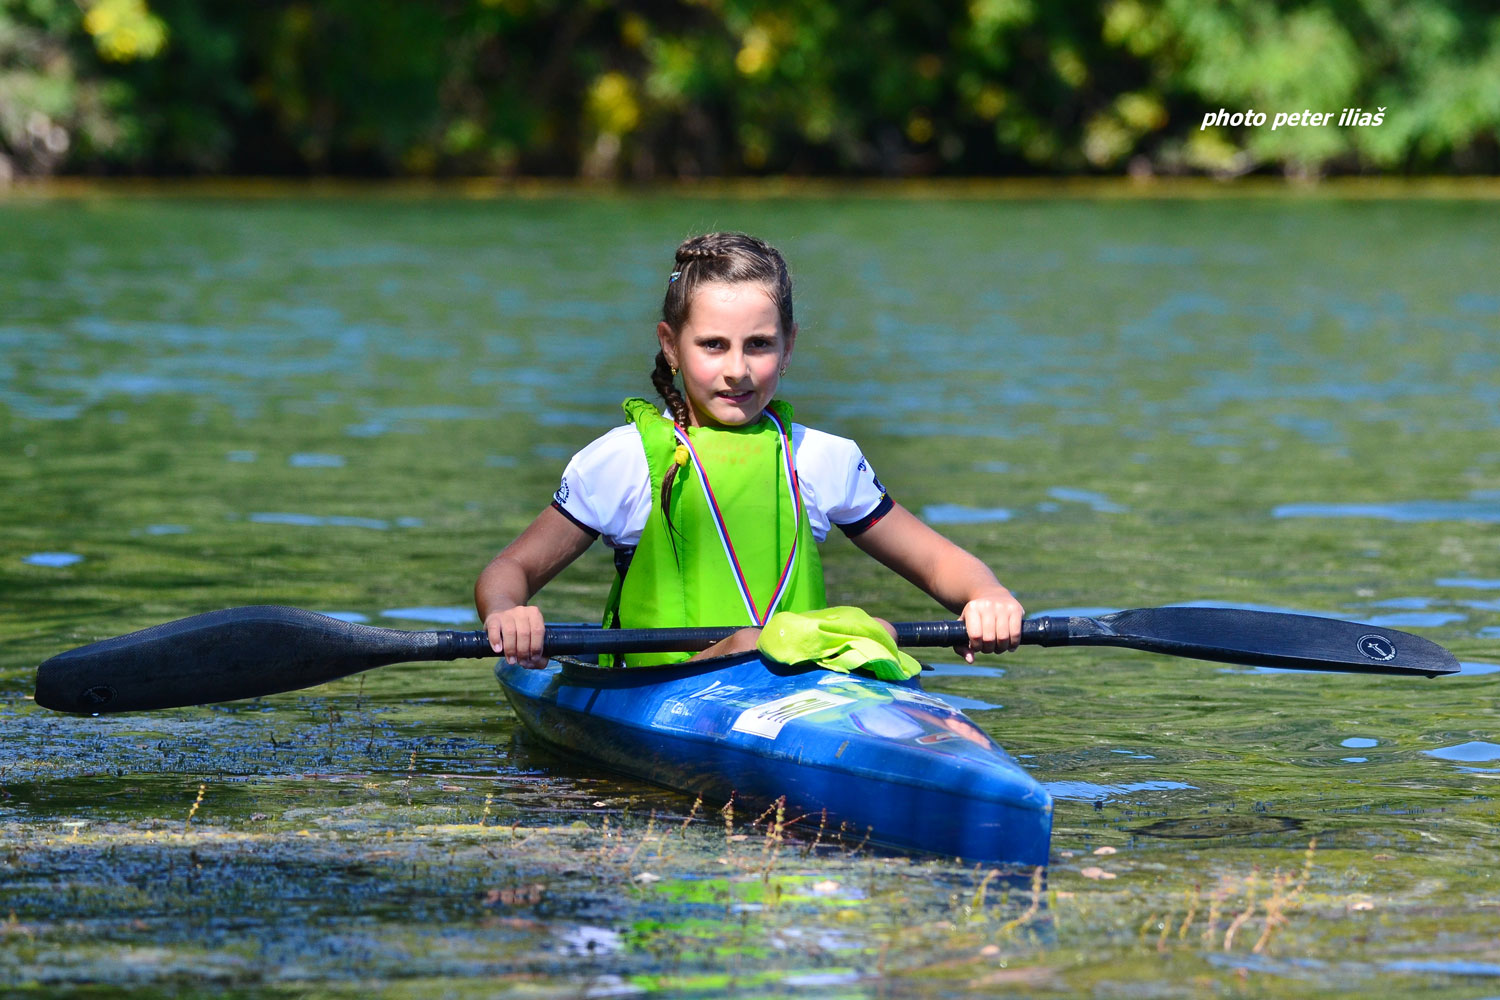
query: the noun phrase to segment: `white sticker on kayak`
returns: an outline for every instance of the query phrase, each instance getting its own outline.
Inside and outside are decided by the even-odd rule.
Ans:
[[[781,698],[749,709],[740,714],[731,729],[742,732],[774,740],[785,724],[793,719],[851,702],[855,699],[817,690],[809,690]]]

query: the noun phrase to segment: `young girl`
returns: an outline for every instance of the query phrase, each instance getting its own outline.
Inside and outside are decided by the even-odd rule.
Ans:
[[[695,658],[749,650],[772,611],[811,611],[826,606],[817,544],[835,524],[862,549],[963,618],[970,643],[957,651],[972,663],[974,652],[1002,652],[1016,647],[1024,609],[985,565],[891,500],[854,442],[793,423],[791,406],[773,398],[796,345],[791,281],[782,255],[759,239],[737,233],[713,233],[689,239],[678,248],[656,333],[660,347],[652,380],[668,412],[640,398],[624,402],[631,422],[596,439],[570,460],[552,504],[483,570],[475,586],[476,606],[494,649],[510,662],[541,668],[544,622],[531,597],[602,535],[613,550],[618,571],[603,624],[625,628],[739,624],[748,626]],[[628,666],[684,661],[688,654],[630,655]]]

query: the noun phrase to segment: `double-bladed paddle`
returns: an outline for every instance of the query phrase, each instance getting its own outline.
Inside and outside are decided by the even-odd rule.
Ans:
[[[292,607],[253,606],[209,612],[73,649],[50,658],[38,668],[35,701],[48,709],[88,714],[180,707],[262,696],[309,687],[381,665],[495,656],[484,631],[407,631],[356,624]],[[1237,664],[1329,671],[1436,676],[1460,670],[1454,656],[1435,642],[1400,631],[1321,617],[1238,609],[1168,607],[1123,611],[1098,617],[1040,617],[1023,621],[1022,644],[1112,646]],[[547,625],[543,649],[549,655],[702,650],[734,633],[738,627],[629,629]],[[969,639],[962,621],[895,623],[899,645],[936,647],[965,645]]]

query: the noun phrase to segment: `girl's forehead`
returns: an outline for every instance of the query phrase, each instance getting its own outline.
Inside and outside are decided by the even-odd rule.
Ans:
[[[694,290],[690,304],[689,322],[712,322],[716,320],[760,318],[769,317],[773,323],[779,314],[771,293],[763,284],[756,282],[709,282],[699,286]]]

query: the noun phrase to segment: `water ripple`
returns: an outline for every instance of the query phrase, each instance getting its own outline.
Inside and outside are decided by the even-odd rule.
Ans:
[[[1271,512],[1274,518],[1369,518],[1400,522],[1467,521],[1487,523],[1500,523],[1500,503],[1492,499],[1472,499],[1467,501],[1455,500],[1421,500],[1381,503],[1304,503],[1279,505]]]
[[[333,515],[327,516],[288,512],[254,512],[246,518],[252,523],[312,527],[353,527],[383,531],[392,528],[392,522],[381,518]],[[423,524],[420,519],[404,517],[393,522],[399,527],[419,527]]]
[[[1500,590],[1500,579],[1481,579],[1457,577],[1453,578],[1440,578],[1435,581],[1436,585],[1444,587],[1479,589],[1493,589]]]
[[[1468,762],[1481,762],[1495,760],[1500,760],[1500,744],[1483,741],[1471,741],[1460,744],[1422,751],[1426,755],[1445,760]]]
[[[956,504],[938,504],[922,507],[921,518],[929,524],[956,523],[962,524],[1004,522],[1012,519],[1013,513],[1007,508],[974,508]]]
[[[62,552],[37,552],[23,557],[22,561],[29,565],[48,567],[67,567],[83,561],[84,557],[76,553]]]
[[[1442,612],[1405,612],[1396,614],[1364,616],[1363,623],[1380,627],[1401,629],[1414,627],[1435,628],[1466,620],[1466,616],[1462,614]]]
[[[1136,792],[1182,790],[1196,790],[1196,786],[1176,781],[1162,780],[1113,784],[1099,784],[1083,781],[1061,781],[1044,783],[1044,787],[1057,799],[1093,802],[1112,799]]]
[[[437,606],[420,606],[390,609],[382,612],[380,617],[450,625],[461,625],[473,627],[477,624],[476,611],[471,607]]]
[[[1094,511],[1102,513],[1120,513],[1125,512],[1127,508],[1115,503],[1102,494],[1086,490],[1060,487],[1056,487],[1048,490],[1048,495],[1054,499],[1085,504],[1091,507]]]

